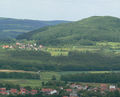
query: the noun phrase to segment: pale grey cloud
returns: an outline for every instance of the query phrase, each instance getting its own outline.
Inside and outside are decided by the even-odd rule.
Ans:
[[[0,0],[0,17],[5,17],[22,18],[34,19],[45,20],[81,20],[79,19],[95,15],[109,15],[113,16],[120,17],[120,12],[119,14],[120,6],[120,0]]]

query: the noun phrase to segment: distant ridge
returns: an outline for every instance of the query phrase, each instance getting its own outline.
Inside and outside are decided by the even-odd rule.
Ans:
[[[8,18],[0,17],[0,39],[2,39],[15,38],[16,36],[21,34],[24,33],[37,29],[43,27],[51,25],[55,25],[57,24],[69,22],[70,21],[62,21],[58,20],[52,21],[46,21],[34,20],[24,19],[20,19]]]

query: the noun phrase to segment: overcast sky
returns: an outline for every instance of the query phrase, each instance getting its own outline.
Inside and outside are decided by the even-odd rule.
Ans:
[[[91,16],[101,16],[106,15],[120,17],[120,0],[0,0],[0,17],[18,18],[23,19],[27,19],[44,20],[79,20],[83,18],[85,18]]]

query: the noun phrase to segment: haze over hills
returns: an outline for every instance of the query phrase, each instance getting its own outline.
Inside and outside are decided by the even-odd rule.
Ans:
[[[91,17],[84,19],[80,21],[69,23],[61,24],[54,26],[45,27],[34,31],[32,31],[28,33],[23,34],[18,37],[17,38],[17,39],[21,39],[36,40],[41,43],[45,45],[45,44],[49,45],[48,44],[54,45],[59,44],[57,45],[63,44],[61,45],[70,44],[80,44],[82,40],[83,41],[111,41],[115,42],[116,41],[120,41],[120,19],[115,17],[109,16],[95,16]]]
[[[55,24],[65,23],[69,21],[58,21],[60,20],[56,21],[58,20],[54,21],[46,21],[34,20],[20,19],[5,18],[0,17],[0,39],[15,38],[16,36],[21,34],[24,33],[37,29],[43,27],[51,25],[57,25]]]

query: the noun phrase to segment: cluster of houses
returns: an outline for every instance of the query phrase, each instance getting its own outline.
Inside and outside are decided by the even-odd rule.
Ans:
[[[36,43],[32,44],[28,43],[28,44],[16,42],[16,44],[10,45],[2,45],[2,48],[5,49],[17,49],[30,50],[37,50],[35,51],[40,50],[43,48],[43,45],[39,45],[39,47]]]
[[[46,95],[50,95],[59,94],[60,90],[64,91],[65,94],[68,94],[63,96],[64,97],[79,97],[78,94],[78,92],[82,90],[89,91],[98,92],[96,91],[101,91],[101,93],[104,93],[108,91],[113,91],[117,90],[120,91],[120,88],[118,88],[114,85],[102,84],[100,86],[96,87],[94,86],[95,87],[91,87],[87,85],[74,84],[70,84],[69,88],[65,89],[67,88],[64,89],[63,87],[59,87],[59,89],[45,88],[40,89],[42,90],[34,90],[36,89],[30,90],[30,91],[24,88],[20,88],[20,90],[15,89],[11,88],[12,89],[8,90],[5,88],[0,88],[0,94],[4,95],[15,94],[23,95],[28,94],[34,95],[39,93],[40,92],[41,92]]]
[[[22,88],[19,90],[12,88],[9,90],[8,90],[5,88],[0,88],[0,94],[4,95],[15,94],[22,94],[20,95],[25,94],[30,94],[34,95],[38,93],[38,90],[32,90],[30,91],[24,88]]]
[[[72,84],[70,87],[74,89],[77,88],[75,89],[82,90],[95,91],[99,90],[102,91],[112,91],[119,90],[120,92],[120,88],[118,88],[114,85],[102,84],[101,83],[99,87],[89,87],[88,85],[84,86],[80,85]]]
[[[64,94],[68,94],[62,97],[79,97],[78,94],[78,92],[82,90],[83,91],[93,91],[94,92],[101,91],[101,93],[106,93],[104,92],[111,91],[109,92],[117,90],[120,91],[120,88],[118,88],[114,85],[102,84],[99,85],[101,86],[95,86],[97,87],[93,86],[92,87],[88,85],[73,84],[71,84],[70,83],[69,88],[65,89],[63,87],[59,87],[59,89],[64,91],[66,93]],[[59,91],[52,89],[42,89],[41,91],[46,94],[51,95],[59,93]]]
[[[72,84],[70,85],[70,89],[65,89],[66,92],[70,94],[68,95],[70,96],[66,95],[62,97],[79,97],[78,94],[79,91],[89,91],[96,92],[100,91],[102,93],[109,92],[107,91],[112,92],[118,90],[120,93],[120,88],[118,88],[114,85],[102,84],[99,85],[101,86],[95,86],[97,87],[93,86],[92,87],[88,85]]]
[[[85,85],[85,86],[77,84],[71,84],[70,87],[70,89],[65,89],[67,93],[68,92],[69,92],[69,96],[62,96],[65,97],[79,97],[78,94],[78,92],[82,90],[83,91],[89,91],[96,92],[101,91],[99,92],[104,93],[108,91],[111,92],[118,90],[120,93],[120,88],[118,88],[114,85],[102,84],[99,85],[101,86],[95,86],[97,87],[94,86],[90,87],[92,86]]]
[[[24,88],[20,88],[20,90],[12,88],[9,90],[8,90],[5,88],[0,88],[0,94],[3,95],[11,95],[9,94],[18,95],[22,95],[29,94],[34,95],[40,93],[38,92],[42,92],[44,94],[49,95],[58,94],[58,91],[54,89],[46,88],[44,88],[40,90],[31,89],[33,90],[28,90]]]
[[[0,95],[11,95],[9,94],[18,95],[24,95],[29,94],[34,95],[39,93],[40,92],[41,92],[46,95],[49,95],[58,94],[58,91],[54,89],[48,88],[44,88],[40,90],[34,90],[36,89],[28,90],[24,88],[20,88],[20,90],[19,90],[12,88],[9,90],[8,90],[5,88],[0,88]]]

